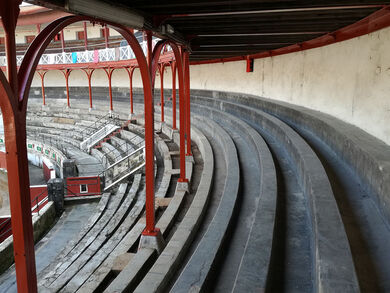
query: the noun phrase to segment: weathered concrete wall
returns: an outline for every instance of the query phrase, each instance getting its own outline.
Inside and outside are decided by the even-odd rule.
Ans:
[[[343,42],[319,48],[285,55],[255,60],[253,73],[245,73],[245,62],[234,62],[222,64],[191,66],[191,88],[196,89],[212,89],[224,91],[242,92],[288,102],[324,112],[359,127],[389,144],[390,140],[390,27],[370,34]]]
[[[191,88],[247,93],[300,105],[332,115],[359,127],[390,145],[390,27],[370,34],[339,43],[315,49],[279,56],[255,60],[254,73],[245,73],[246,66],[245,61],[191,66]],[[64,76],[58,70],[46,74],[45,82],[47,86],[65,86]],[[120,87],[129,87],[128,74],[123,70],[116,70],[113,75],[113,86]],[[71,73],[69,86],[87,86],[87,78],[82,71],[77,70]],[[108,86],[107,77],[103,70],[97,70],[94,74],[92,80],[93,86]],[[171,88],[171,73],[170,68],[166,68],[164,78],[164,88]],[[134,72],[133,87],[143,87],[138,69]],[[33,86],[40,87],[40,80],[37,75],[34,79]],[[160,87],[159,77],[156,77],[156,88]]]

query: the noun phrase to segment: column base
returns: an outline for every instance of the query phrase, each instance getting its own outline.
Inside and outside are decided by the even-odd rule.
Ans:
[[[177,183],[177,187],[175,187],[179,190],[184,190],[188,192],[189,192],[189,183],[188,179],[185,179],[185,181],[178,181],[181,179],[178,179]]]
[[[164,248],[166,244],[160,231],[157,227],[154,232],[150,233],[149,233],[144,230],[142,233],[138,249],[145,248],[149,248],[154,249],[160,254]]]

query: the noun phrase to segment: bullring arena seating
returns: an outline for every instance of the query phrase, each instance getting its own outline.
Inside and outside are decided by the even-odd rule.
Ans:
[[[38,276],[40,292],[168,292],[216,291],[252,292],[260,288],[268,288],[273,292],[293,289],[302,292],[309,292],[316,288],[333,288],[337,292],[354,292],[360,288],[371,291],[381,281],[381,287],[390,288],[388,277],[390,266],[385,260],[389,254],[387,244],[390,237],[387,226],[389,212],[383,196],[388,186],[381,182],[389,170],[378,165],[379,159],[390,153],[387,147],[358,129],[320,113],[305,109],[246,95],[192,91],[192,157],[187,158],[186,167],[191,179],[189,190],[176,182],[179,174],[177,133],[171,129],[171,104],[167,103],[166,123],[156,122],[156,200],[157,224],[165,240],[165,248],[159,253],[149,248],[138,248],[140,235],[144,227],[145,184],[142,172],[129,177],[118,185],[103,194],[94,212],[79,232]],[[70,151],[77,159],[82,128],[108,113],[101,110],[106,102],[98,101],[94,110],[88,113],[86,100],[76,100],[69,109],[60,99],[50,101],[44,108],[38,99],[29,99],[28,134],[67,140]],[[143,136],[143,104],[137,104],[133,123],[128,123],[128,106],[125,101],[117,98],[115,113],[126,126],[98,148],[93,148],[90,155],[83,153],[83,161],[103,169],[139,146]],[[382,269],[369,271],[373,263]],[[156,121],[159,116],[156,106]]]

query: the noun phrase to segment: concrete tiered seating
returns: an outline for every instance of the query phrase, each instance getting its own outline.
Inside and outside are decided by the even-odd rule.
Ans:
[[[111,252],[106,259],[97,266],[89,261],[85,270],[87,277],[71,280],[66,284],[68,292],[77,288],[80,292],[120,292],[124,291],[147,292],[185,292],[194,291],[249,292],[266,289],[273,292],[297,290],[301,292],[327,291],[348,292],[390,290],[390,282],[387,277],[390,270],[390,264],[384,260],[390,256],[387,245],[390,240],[388,197],[390,186],[386,180],[390,171],[386,166],[390,152],[389,148],[356,128],[326,115],[302,108],[247,95],[200,91],[194,91],[192,97],[193,150],[199,148],[204,164],[186,162],[192,180],[189,194],[180,184],[176,184],[178,150],[171,142],[178,143],[178,134],[169,129],[171,113],[166,109],[167,124],[158,123],[159,106],[155,110],[156,129],[163,132],[156,139],[157,144],[156,199],[157,222],[167,243],[159,256],[153,249],[142,248],[135,253],[138,237],[144,225],[142,217]],[[131,141],[136,136],[143,137],[143,127],[131,124],[110,142],[122,155],[124,142],[135,148]],[[126,102],[115,101],[121,118],[127,119]],[[143,113],[143,105],[135,105],[136,113]],[[138,123],[142,123],[142,115],[136,115]],[[102,106],[104,102],[98,101],[95,105]]]

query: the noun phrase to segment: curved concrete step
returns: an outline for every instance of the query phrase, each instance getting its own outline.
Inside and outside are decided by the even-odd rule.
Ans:
[[[171,279],[173,273],[179,268],[184,257],[201,224],[202,220],[205,215],[211,195],[212,182],[214,175],[214,158],[213,151],[209,142],[205,136],[197,128],[193,127],[192,131],[193,135],[193,139],[196,143],[202,155],[203,161],[208,163],[204,164],[198,188],[190,206],[181,222],[175,232],[159,257],[138,286],[137,288],[138,292],[151,292],[164,291]],[[135,284],[131,284],[134,289],[137,285],[136,281]],[[130,286],[130,280],[125,284]]]
[[[234,116],[215,109],[196,104],[191,107],[194,111],[212,119],[218,123],[228,131],[237,146],[239,154],[242,179],[239,211],[236,217],[234,231],[229,239],[230,246],[234,248],[224,252],[223,266],[227,270],[221,269],[218,273],[220,281],[215,286],[218,291],[253,292],[261,288],[265,289],[269,275],[274,235],[277,197],[277,176],[272,155],[266,143],[259,133],[240,119]]]
[[[112,164],[121,159],[122,157],[122,153],[113,145],[107,142],[102,142],[101,145],[101,149],[104,154],[109,160]]]
[[[143,212],[145,203],[145,187],[141,190],[137,189],[140,188],[135,186],[129,192],[128,196],[132,194],[138,193],[137,197],[138,199],[128,212],[127,216],[116,230],[112,230],[108,232],[111,236],[96,253],[90,252],[82,255],[82,257],[85,261],[88,260],[82,268],[77,270],[74,275],[66,285],[62,288],[60,292],[76,292],[88,279],[95,271],[115,249],[136,224]],[[141,180],[141,175],[138,174],[134,180]],[[123,205],[128,205],[128,202],[124,202]]]
[[[99,150],[95,148],[92,148],[90,154],[101,162],[104,169],[107,169],[110,165],[110,163],[106,156]]]
[[[144,132],[143,128],[139,127],[139,125],[136,129],[131,123],[128,127],[132,128],[128,130],[131,130],[129,131],[125,130],[121,130],[120,135],[121,138],[126,141],[130,144],[136,149],[143,145],[144,145],[144,139],[143,132]]]
[[[279,140],[279,141],[290,154],[299,175],[299,180],[307,200],[312,228],[311,242],[313,246],[313,255],[315,283],[316,290],[332,291],[354,292],[358,291],[359,287],[348,241],[337,205],[326,173],[321,163],[315,153],[300,136],[284,123],[276,118],[259,110],[245,106],[214,99],[195,97],[194,102],[217,108],[237,116],[257,125]]]
[[[226,180],[224,186],[224,191],[218,208],[212,221],[194,253],[174,285],[171,292],[189,292],[192,290],[202,291],[205,284],[211,270],[212,270],[218,256],[221,252],[223,241],[229,228],[233,214],[236,205],[240,182],[240,171],[236,148],[229,134],[213,121],[203,118],[201,124],[203,124],[203,129],[211,135],[216,138],[219,144],[219,148],[225,153],[226,167]],[[147,287],[139,287],[135,292],[140,292]],[[194,118],[194,123],[198,120]]]
[[[339,207],[350,245],[359,282],[362,292],[386,292],[390,290],[390,281],[388,277],[390,273],[390,263],[384,259],[390,259],[390,253],[388,246],[390,239],[388,203],[390,186],[388,178],[389,168],[390,148],[382,142],[354,126],[346,123],[329,115],[302,107],[286,103],[266,99],[249,95],[241,95],[229,93],[219,98],[234,103],[238,103],[245,99],[245,104],[251,107],[260,109],[280,119],[288,124],[306,140],[319,157],[323,164],[330,180],[337,203]]]
[[[128,143],[124,140],[117,136],[112,136],[110,139],[110,143],[118,149],[121,150],[122,154],[126,155],[134,151],[135,149],[132,145]]]
[[[111,199],[109,203],[108,207],[103,215],[95,225],[88,231],[88,235],[84,236],[81,241],[77,242],[67,254],[65,259],[63,259],[58,263],[52,265],[43,271],[40,278],[39,285],[41,287],[47,287],[62,273],[82,254],[84,250],[88,248],[99,236],[104,229],[107,230],[107,226],[109,225],[112,220],[112,216],[117,212],[120,207],[123,200],[126,194],[127,184],[122,184],[118,189],[117,193]]]

